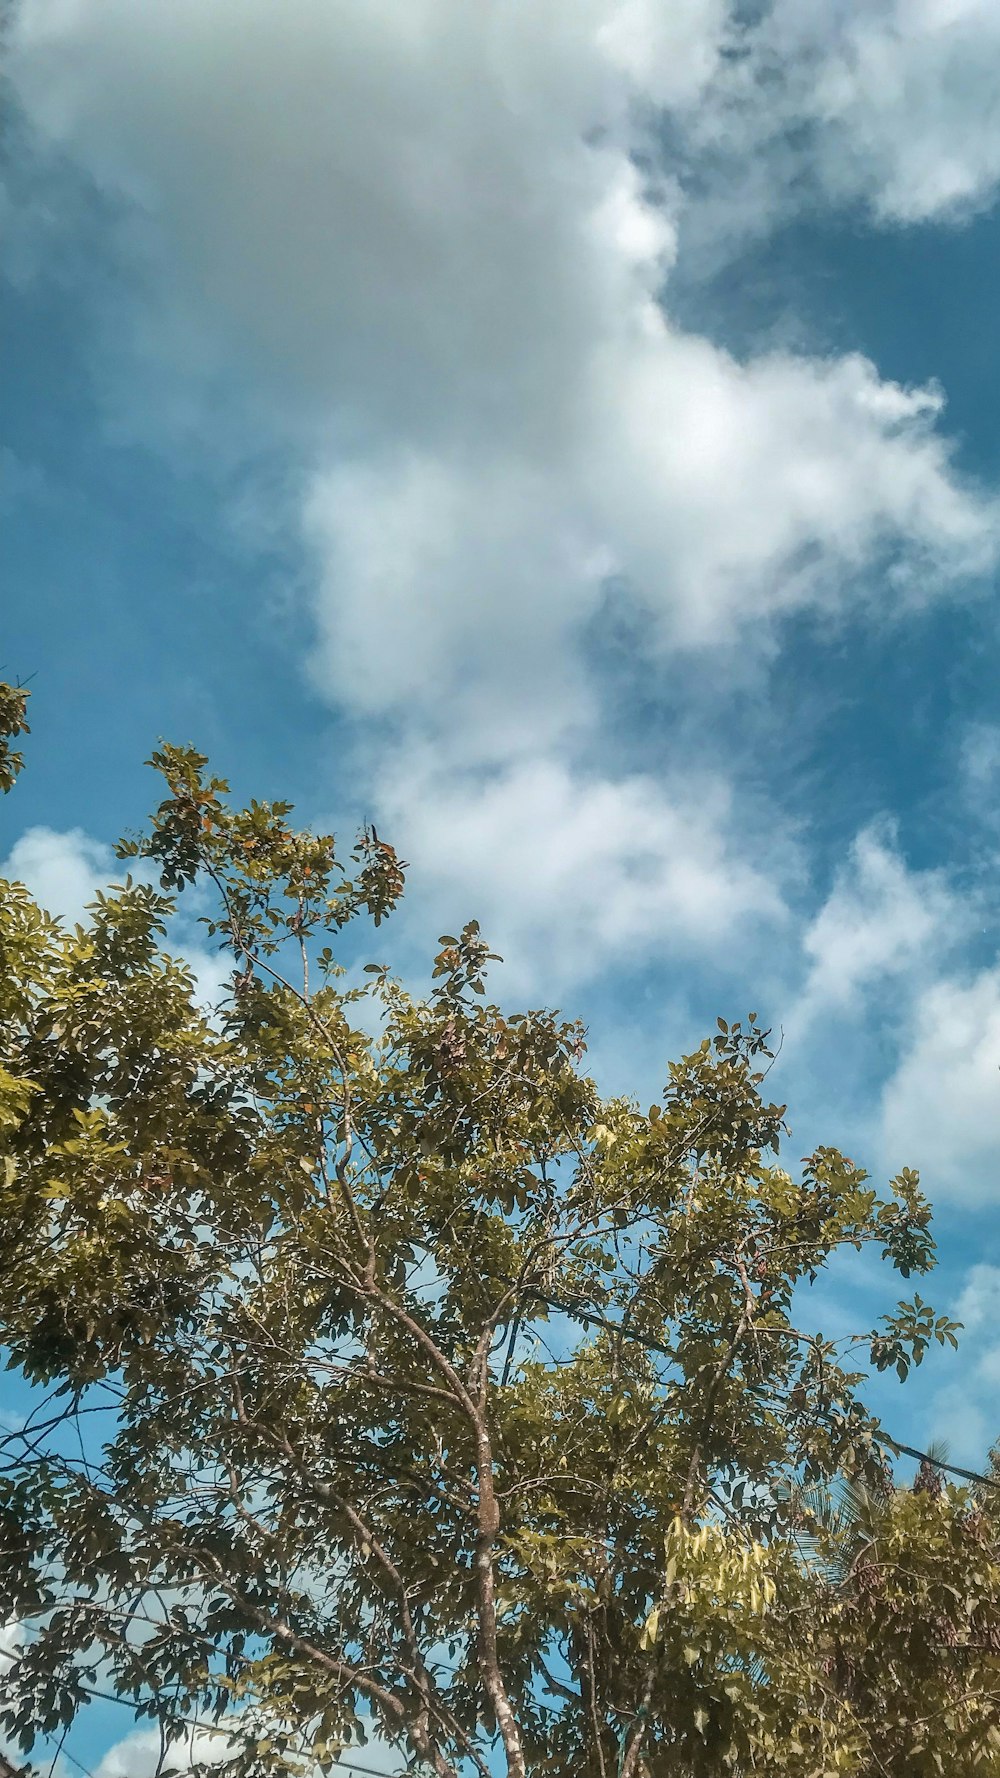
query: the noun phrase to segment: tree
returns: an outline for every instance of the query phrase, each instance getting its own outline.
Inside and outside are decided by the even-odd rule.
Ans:
[[[166,1748],[195,1716],[224,1726],[227,1770],[267,1775],[345,1760],[375,1730],[404,1751],[414,1770],[618,1778],[743,1774],[1000,1772],[1000,1550],[991,1490],[890,1491],[887,1440],[861,1397],[867,1366],[907,1368],[955,1328],[915,1296],[847,1351],[798,1325],[804,1290],[840,1248],[873,1244],[904,1278],[933,1264],[928,1207],[910,1171],[879,1194],[852,1160],[823,1147],[795,1175],[778,1164],[785,1109],[767,1099],[768,1037],[752,1014],[671,1067],[661,1106],[603,1099],[581,1071],[583,1029],[548,1012],[508,1013],[484,994],[489,951],[475,924],[442,939],[429,998],[413,998],[378,964],[359,988],[342,973],[357,921],[381,922],[401,894],[404,867],[371,828],[342,863],[332,837],[294,830],[287,804],[234,807],[197,752],[167,747],[153,757],[167,789],[146,833],[119,848],[133,873],[65,931],[17,885],[4,886],[0,916],[0,1214],[5,1232],[0,1338],[39,1396],[32,1418],[0,1448],[0,1611],[26,1630],[0,1695],[0,1724],[24,1746],[72,1722],[95,1688],[122,1697],[160,1723]],[[165,949],[179,898],[193,895],[232,973],[219,1008],[203,1010],[185,962]],[[810,1508],[810,1493],[843,1478],[883,1502],[863,1559],[837,1564],[838,1530]],[[23,727],[23,698],[5,693],[7,733]]]

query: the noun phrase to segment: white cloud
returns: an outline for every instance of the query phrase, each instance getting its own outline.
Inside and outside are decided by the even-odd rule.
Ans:
[[[164,1761],[159,1729],[142,1727],[132,1731],[108,1749],[94,1771],[93,1778],[153,1778],[162,1770],[183,1773],[194,1760],[206,1764],[218,1763],[226,1758],[228,1749],[226,1736],[209,1730],[188,1730],[170,1746]]]
[[[912,872],[899,852],[895,831],[884,821],[869,825],[854,839],[829,895],[805,931],[802,946],[808,970],[803,990],[789,1021],[788,1030],[797,1036],[824,1010],[858,1013],[865,992],[877,986],[884,992],[887,981],[897,977],[897,989],[910,996],[939,970],[944,953],[966,934],[970,912],[941,871]]]
[[[384,1773],[389,1778],[404,1774],[409,1768],[406,1755],[390,1745],[373,1732],[362,1747],[348,1751],[333,1767],[334,1772],[342,1771],[346,1774],[357,1772],[361,1764],[370,1772]]]
[[[23,1649],[25,1638],[23,1626],[15,1619],[11,1619],[0,1625],[0,1661],[9,1661],[17,1658]]]
[[[814,603],[834,610],[864,593],[866,569],[885,556],[887,596],[899,604],[926,600],[950,576],[982,572],[993,548],[993,517],[950,478],[946,445],[932,428],[937,398],[882,383],[871,365],[856,357],[817,365],[778,355],[744,366],[705,341],[680,335],[650,303],[636,315],[634,333],[600,339],[577,367],[575,436],[542,467],[497,451],[491,442],[457,456],[393,449],[362,463],[338,464],[314,478],[306,506],[308,530],[321,551],[320,677],[339,698],[365,711],[409,708],[496,747],[531,744],[588,713],[573,638],[595,609],[603,578],[612,572],[630,583],[647,614],[646,641],[652,649],[727,641],[753,623],[758,647],[775,615]]]
[[[923,1419],[926,1429],[925,1439],[943,1442],[949,1460],[969,1467],[984,1466],[990,1448],[997,1438],[1000,1425],[990,1394],[982,1392],[970,1377],[965,1365],[968,1354],[964,1351],[960,1358],[957,1354],[955,1363],[963,1366],[960,1381],[957,1376],[951,1384],[932,1394],[924,1409]]]
[[[114,858],[110,848],[93,839],[79,828],[60,832],[44,826],[36,826],[27,830],[15,843],[7,859],[0,867],[0,874],[9,881],[23,882],[41,906],[54,916],[71,924],[85,920],[85,908],[117,875]]]
[[[720,66],[691,119],[689,153],[713,158],[717,187],[714,219],[739,233],[771,225],[790,207],[864,204],[874,222],[886,224],[957,220],[994,204],[1000,182],[1000,126],[993,75],[1000,48],[1000,14],[992,0],[847,0],[835,9],[804,6],[800,0],[773,0],[733,29],[739,52]]]
[[[1000,1384],[1000,1346],[995,1345],[987,1348],[980,1356],[975,1367],[975,1378],[992,1391]],[[1000,1421],[995,1431],[1000,1437]],[[994,1328],[998,1325],[994,1321]]]
[[[377,463],[340,464],[315,477],[305,508],[308,533],[317,550],[319,643],[313,674],[322,689],[370,716],[388,711],[455,737],[487,758],[504,757],[551,742],[572,722],[580,725],[593,715],[591,692],[565,634],[597,605],[601,573],[610,563],[559,505],[550,477],[525,470],[512,460],[449,464],[432,456],[400,451]]]
[[[877,598],[894,606],[986,570],[998,546],[996,509],[958,481],[939,430],[940,394],[888,385],[862,357],[816,360],[780,354],[743,363],[672,324],[658,302],[676,250],[676,219],[686,201],[673,178],[651,187],[632,156],[665,106],[684,130],[701,115],[733,21],[723,0],[560,0],[544,9],[438,0],[239,1],[20,0],[11,39],[11,77],[37,127],[152,217],[164,254],[148,301],[163,304],[165,338],[210,333],[270,394],[275,425],[303,453],[305,535],[317,555],[318,679],[334,699],[366,714],[402,711],[490,757],[542,743],[590,714],[575,643],[606,573],[624,576],[649,614],[649,646],[764,640],[781,612]],[[771,34],[790,35],[777,8]]]
[[[1000,1437],[1000,1413],[997,1408],[997,1384],[1000,1380],[1000,1347],[996,1343],[1000,1325],[1000,1268],[980,1261],[968,1267],[955,1300],[943,1305],[962,1325],[958,1354],[944,1353],[935,1359],[934,1371],[952,1371],[950,1381],[936,1388],[923,1408],[924,1437],[943,1440],[953,1461],[972,1467],[983,1466],[989,1449]]]
[[[896,1070],[883,1091],[881,1113],[881,1142],[886,1165],[892,1169],[904,1164],[919,1164],[931,1200],[947,1197],[970,1203],[988,1203],[1000,1198],[1000,970],[1000,966],[984,970],[967,981],[944,978],[927,987],[917,1000],[912,1030]]]
[[[651,317],[643,338],[623,342],[608,356],[600,423],[608,448],[589,465],[588,485],[619,567],[637,586],[674,640],[711,642],[783,611],[817,603],[832,606],[865,590],[858,578],[877,561],[903,552],[888,580],[889,598],[898,597],[917,562],[929,576],[981,572],[990,558],[993,519],[950,478],[945,444],[932,430],[939,397],[881,382],[873,366],[859,356],[819,362],[779,354],[741,364],[705,341],[677,333]]]
[[[489,774],[443,771],[434,754],[403,761],[393,755],[380,782],[379,801],[386,825],[411,863],[414,895],[430,902],[443,925],[478,917],[485,935],[505,956],[504,988],[518,990],[542,978],[548,991],[576,979],[593,977],[622,959],[642,960],[722,949],[785,921],[785,909],[771,856],[755,866],[746,861],[725,786],[707,776],[674,789],[637,774],[617,779],[579,774],[553,756],[520,761]]]
[[[981,1262],[970,1266],[955,1307],[956,1317],[961,1320],[966,1331],[970,1334],[983,1331],[992,1332],[1000,1328],[1000,1267]]]
[[[1000,130],[994,73],[1000,50],[1000,14],[990,0],[868,0],[851,8],[838,40],[818,55],[809,106],[820,131],[821,171],[835,196],[864,195],[881,218],[912,223],[993,203],[1000,178]],[[778,44],[794,8],[789,0],[778,6]]]

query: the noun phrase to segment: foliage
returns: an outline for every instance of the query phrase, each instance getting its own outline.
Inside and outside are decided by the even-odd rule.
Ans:
[[[9,792],[23,766],[23,754],[11,746],[12,741],[29,731],[26,715],[28,692],[22,688],[0,683],[0,792]]]
[[[1000,1549],[991,1492],[890,1489],[883,1436],[860,1396],[867,1363],[906,1369],[955,1328],[916,1297],[846,1350],[797,1324],[804,1291],[841,1247],[873,1246],[905,1278],[932,1266],[928,1208],[910,1171],[879,1193],[851,1160],[823,1147],[794,1174],[778,1164],[785,1109],[767,1099],[768,1038],[753,1014],[671,1066],[661,1106],[602,1099],[581,1070],[583,1029],[544,1010],[511,1015],[484,993],[489,952],[474,923],[442,941],[429,998],[413,998],[380,965],[351,987],[338,961],[348,923],[387,915],[402,892],[402,865],[371,829],[343,862],[331,837],[294,831],[286,804],[233,807],[196,752],[166,747],[154,759],[167,788],[147,835],[120,848],[136,874],[96,901],[84,926],[64,931],[17,885],[4,885],[0,921],[0,1214],[5,1232],[0,1331],[14,1367],[45,1392],[29,1424],[3,1439],[0,1469],[0,1612],[26,1629],[0,1697],[0,1721],[23,1745],[72,1721],[94,1688],[131,1700],[172,1738],[196,1715],[225,1723],[233,1773],[268,1774],[332,1763],[377,1730],[423,1770],[595,1777],[998,1772]],[[220,1007],[202,1010],[186,963],[166,949],[178,896],[194,894],[232,973]],[[840,1479],[877,1503],[867,1535],[823,1520],[808,1501]]]

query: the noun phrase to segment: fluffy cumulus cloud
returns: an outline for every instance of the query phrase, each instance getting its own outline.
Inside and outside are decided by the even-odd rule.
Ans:
[[[463,715],[462,731],[497,744],[497,702],[508,713],[507,742],[531,742],[580,716],[582,690],[574,637],[593,614],[608,577],[625,581],[648,616],[647,643],[661,649],[766,637],[768,620],[808,604],[836,609],[865,590],[865,571],[882,564],[889,598],[915,600],[948,579],[985,571],[994,549],[994,516],[949,475],[947,446],[932,426],[938,398],[885,385],[862,358],[812,364],[781,355],[743,365],[706,341],[676,332],[651,301],[632,335],[604,338],[578,370],[576,426],[544,466],[504,454],[488,439],[471,455],[393,446],[360,464],[340,462],[313,478],[305,508],[311,538],[320,545],[320,678],[336,695],[367,710],[417,707],[425,717]]]
[[[726,786],[711,777],[672,788],[640,774],[614,779],[577,774],[564,763],[546,757],[514,762],[489,775],[446,773],[432,754],[403,765],[394,759],[380,789],[388,824],[414,868],[415,883],[447,925],[475,915],[508,964],[504,983],[523,992],[540,979],[553,989],[622,960],[648,960],[751,943],[761,932],[785,927],[788,915],[772,871],[748,863]]]
[[[919,1160],[926,1185],[932,1197],[948,1196],[967,1204],[997,1202],[1000,1189],[1000,967],[992,967],[964,979],[945,976],[929,985],[917,1000],[912,1029],[896,1071],[885,1088],[882,1104],[882,1145],[887,1164],[892,1168]]]
[[[338,464],[315,476],[305,506],[307,534],[317,554],[319,643],[312,673],[321,688],[369,716],[390,713],[445,738],[454,737],[486,762],[545,747],[593,716],[593,695],[578,657],[565,646],[567,627],[596,610],[604,561],[583,527],[553,507],[552,479],[519,463],[480,457],[471,465],[412,451],[391,451],[382,461]]]
[[[0,877],[26,885],[40,905],[56,917],[71,924],[84,920],[87,906],[117,876],[111,848],[78,829],[59,832],[43,826],[29,828],[16,842],[0,868]]]

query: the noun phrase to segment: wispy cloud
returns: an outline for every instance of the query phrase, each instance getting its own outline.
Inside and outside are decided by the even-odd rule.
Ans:
[[[789,1035],[796,1039],[821,1015],[866,1013],[865,997],[874,992],[884,998],[889,990],[891,1011],[898,1015],[901,998],[904,1004],[936,977],[948,955],[963,943],[973,912],[972,904],[956,890],[943,870],[913,871],[901,854],[893,824],[885,818],[858,833],[837,870],[830,892],[803,933],[802,946],[808,972],[788,1022]]]

